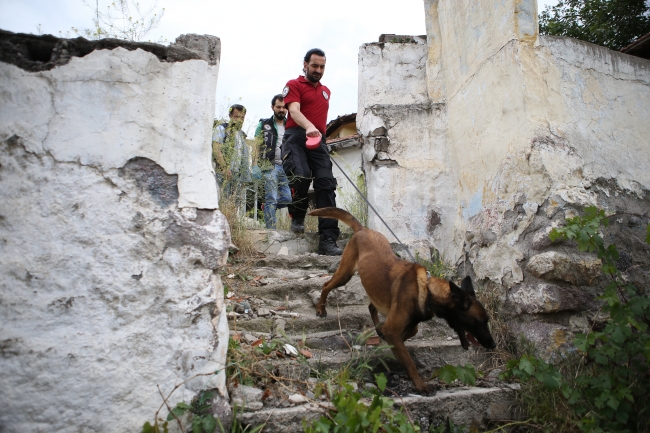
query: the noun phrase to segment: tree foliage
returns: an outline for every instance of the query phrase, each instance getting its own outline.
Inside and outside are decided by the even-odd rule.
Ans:
[[[604,46],[617,51],[630,44],[640,36],[650,31],[650,5],[644,0],[560,0],[555,6],[546,6],[539,18],[540,33],[546,35],[567,36]]]
[[[156,0],[149,8],[144,8],[140,3],[135,0],[116,0],[106,7],[105,12],[100,10],[98,0],[96,0],[94,6],[89,4],[88,0],[82,0],[82,3],[93,10],[93,28],[88,28],[78,29],[73,27],[72,30],[79,35],[91,39],[113,38],[132,41],[142,41],[151,31],[157,27],[164,14],[165,9],[156,10],[157,6]]]

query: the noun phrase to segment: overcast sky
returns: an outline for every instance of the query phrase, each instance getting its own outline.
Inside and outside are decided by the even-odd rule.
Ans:
[[[301,74],[303,56],[308,49],[316,47],[323,49],[327,56],[327,66],[322,82],[329,87],[332,93],[328,120],[357,111],[357,62],[359,47],[363,43],[376,41],[381,33],[412,35],[425,35],[423,0],[331,0],[327,1],[299,0],[270,1],[266,0],[158,0],[158,8],[166,8],[160,24],[148,37],[153,41],[162,37],[171,43],[178,35],[186,33],[208,34],[220,37],[222,45],[221,63],[217,91],[217,115],[223,114],[223,110],[232,103],[241,103],[248,108],[248,128],[253,128],[259,118],[271,116],[270,102],[273,95],[281,92],[287,81]],[[81,0],[0,0],[0,28],[14,32],[37,33],[39,24],[42,32],[56,35],[70,33],[71,27],[82,28],[92,26],[93,10],[84,6]],[[538,0],[539,10],[546,4],[555,4],[558,0]],[[105,10],[111,0],[99,0],[100,10]],[[142,5],[153,5],[153,0],[139,0]],[[94,5],[96,0],[88,0]]]

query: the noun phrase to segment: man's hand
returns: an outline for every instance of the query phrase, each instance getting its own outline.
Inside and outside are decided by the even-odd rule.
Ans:
[[[312,124],[306,128],[306,135],[312,137],[320,137],[321,135],[320,131]]]
[[[288,105],[288,109],[292,118],[299,126],[303,127],[306,131],[306,135],[312,137],[317,136],[321,136],[320,132],[300,111],[300,102],[290,102]]]

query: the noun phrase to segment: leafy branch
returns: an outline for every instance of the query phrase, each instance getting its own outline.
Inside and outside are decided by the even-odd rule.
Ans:
[[[165,8],[157,10],[157,2],[156,0],[150,8],[143,8],[140,3],[134,0],[118,0],[114,1],[107,7],[105,12],[101,11],[99,7],[99,1],[97,0],[95,6],[91,6],[87,0],[82,0],[82,3],[87,7],[93,10],[94,15],[92,28],[71,28],[75,33],[90,39],[113,38],[132,41],[141,41],[154,29],[158,26],[165,12]]]
[[[549,390],[560,393],[579,420],[578,425],[585,432],[618,431],[622,432],[647,431],[650,424],[650,405],[647,399],[650,389],[650,298],[645,290],[625,281],[616,266],[619,254],[615,244],[606,245],[600,231],[602,227],[608,227],[609,220],[604,211],[592,206],[585,210],[585,215],[568,219],[564,227],[553,229],[549,236],[551,240],[564,239],[575,240],[581,252],[595,252],[602,262],[602,271],[612,278],[599,299],[603,301],[602,312],[609,318],[603,328],[576,335],[574,342],[581,356],[575,376],[563,374],[559,368],[531,355],[524,355],[519,359],[510,361],[501,377],[514,379],[527,384],[533,379]],[[650,224],[646,229],[646,240],[650,245]]]

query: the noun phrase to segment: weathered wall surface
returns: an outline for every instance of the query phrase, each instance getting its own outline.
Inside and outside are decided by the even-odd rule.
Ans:
[[[577,254],[575,245],[551,245],[547,237],[551,227],[564,224],[565,218],[580,213],[587,206],[596,205],[610,213],[621,212],[643,214],[649,209],[650,128],[643,119],[650,116],[650,62],[567,38],[541,37],[537,46],[512,41],[500,51],[449,104],[455,122],[450,122],[450,137],[477,150],[466,156],[457,155],[453,162],[462,180],[458,193],[463,209],[463,220],[458,219],[458,228],[465,228],[465,259],[478,278],[495,285],[512,309],[532,316],[529,323],[516,330],[546,347],[549,353],[570,341],[567,331],[584,331],[594,319],[596,303],[561,301],[552,307],[538,298],[553,293],[573,293],[593,299],[603,282],[594,256]],[[642,241],[642,230],[647,221],[623,216],[616,219],[607,241],[616,243],[627,259],[619,264],[628,279],[641,285],[648,284],[648,248]]]
[[[427,54],[413,69],[426,71],[426,75],[405,74],[398,87],[388,80],[382,109],[388,116],[368,116],[358,123],[365,142],[363,152],[369,185],[382,193],[371,198],[383,212],[394,215],[393,204],[407,200],[417,212],[417,203],[436,205],[440,222],[425,239],[464,272],[498,291],[507,308],[530,317],[520,331],[536,341],[555,342],[547,346],[550,352],[568,341],[567,332],[585,327],[593,317],[594,297],[601,282],[593,256],[576,254],[575,245],[551,245],[546,236],[551,228],[593,204],[612,212],[643,213],[649,208],[650,172],[650,118],[650,62],[569,38],[537,36],[536,1],[494,0],[471,1],[424,0],[427,23]],[[622,215],[609,233],[628,259],[621,266],[627,277],[641,284],[648,284],[648,247],[642,243],[644,219]],[[414,176],[415,168],[401,163],[404,154],[426,161],[431,155],[429,176],[420,176],[415,189],[385,174],[376,167],[379,154],[374,148],[373,130],[385,128],[390,145],[381,157]],[[400,62],[364,45],[360,51],[359,113],[373,113],[372,97],[383,92],[362,82],[373,75],[363,73],[364,66],[387,62],[380,70],[391,71],[390,64]],[[398,117],[405,103],[403,94],[417,94],[421,105],[425,85],[429,103],[437,109],[409,125],[410,134],[400,135],[403,118]],[[419,227],[398,217],[392,221],[409,243],[422,237]],[[433,152],[424,145],[422,137],[438,136],[435,142],[429,138]],[[388,233],[374,221],[374,228]]]
[[[331,156],[341,168],[353,181],[357,181],[357,176],[361,174],[361,154],[357,146],[351,146],[337,149]],[[337,201],[343,200],[354,201],[359,200],[357,193],[354,188],[339,169],[337,165],[333,165],[333,174],[337,181]]]
[[[218,37],[183,35],[173,49],[195,52],[187,61],[163,61],[154,53],[132,47],[97,50],[34,73],[9,63],[4,50],[0,70],[0,315],[1,352],[0,359],[0,424],[5,432],[139,431],[146,420],[151,422],[162,401],[159,391],[167,396],[177,384],[203,373],[180,387],[169,399],[170,405],[189,400],[200,390],[217,388],[214,410],[227,412],[225,374],[213,375],[224,367],[228,333],[221,282],[216,270],[225,264],[230,237],[227,222],[217,208],[216,188],[210,164],[210,137],[220,49]]]
[[[362,151],[364,168],[368,182],[368,198],[402,242],[419,245],[423,252],[430,253],[431,240],[437,236],[435,229],[441,224],[443,215],[451,217],[450,198],[440,186],[450,181],[446,165],[448,157],[445,141],[447,114],[445,105],[432,103],[428,97],[426,70],[427,47],[423,37],[411,37],[407,43],[404,37],[395,42],[385,42],[365,44],[360,48],[359,77],[359,108],[357,116],[357,126],[364,139]],[[371,210],[368,217],[368,226],[386,233],[390,241],[395,241]]]

